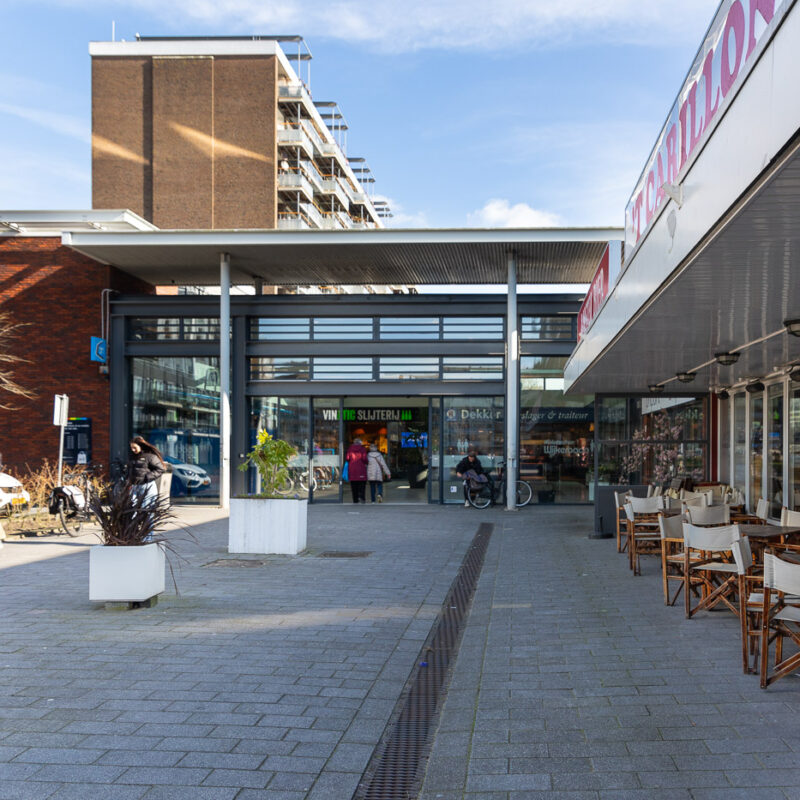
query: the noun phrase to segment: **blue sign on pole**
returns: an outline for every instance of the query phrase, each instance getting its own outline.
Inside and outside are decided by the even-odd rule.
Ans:
[[[95,337],[91,337],[91,361],[95,362],[106,363],[107,359],[107,344],[105,338]]]

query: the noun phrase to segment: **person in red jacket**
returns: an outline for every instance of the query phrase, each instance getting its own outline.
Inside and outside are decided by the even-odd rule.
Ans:
[[[360,502],[366,503],[365,496],[365,490],[367,479],[367,469],[368,455],[367,451],[364,447],[360,438],[356,438],[346,453],[346,461],[348,465],[348,479],[350,483],[353,501],[356,504]]]

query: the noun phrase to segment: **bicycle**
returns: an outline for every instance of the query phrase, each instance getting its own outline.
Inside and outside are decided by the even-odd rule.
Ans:
[[[506,494],[506,480],[502,466],[497,469],[500,479],[496,485],[490,478],[488,482],[477,487],[470,485],[469,479],[464,481],[466,497],[469,504],[478,509],[484,509],[496,503],[496,497],[505,498]],[[532,489],[526,481],[516,480],[516,492],[515,504],[519,509],[529,504],[532,498]]]
[[[287,496],[293,493],[298,488],[305,493],[309,491],[309,469],[293,468],[290,467],[284,480],[280,486],[276,487],[275,491],[280,495]],[[311,476],[311,490],[316,491],[318,486],[316,468]]]
[[[91,479],[94,474],[102,469],[101,464],[93,467],[88,467],[79,477],[79,485],[66,485],[54,487],[51,491],[48,501],[48,509],[50,514],[58,517],[60,525],[64,532],[71,537],[75,537],[79,535],[84,524],[93,520],[93,515],[89,507],[89,498],[91,491]]]

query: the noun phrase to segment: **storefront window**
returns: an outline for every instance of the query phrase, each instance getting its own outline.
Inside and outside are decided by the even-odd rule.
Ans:
[[[256,397],[251,400],[251,414],[250,439],[251,445],[255,442],[257,433],[261,430],[267,430],[272,436],[285,440],[296,449],[297,453],[290,461],[288,478],[281,491],[289,496],[308,497],[310,481],[308,449],[309,449],[309,399],[303,398]],[[251,491],[256,492],[260,491],[257,473],[253,468],[250,472]]]
[[[172,470],[171,495],[190,502],[213,502],[219,498],[219,376],[218,359],[213,357],[180,358],[176,357],[137,357],[131,359],[132,397],[132,434],[142,436],[160,449]]]
[[[429,479],[429,501],[435,503],[440,502],[441,480],[440,468],[441,460],[441,427],[442,419],[441,398],[435,397],[431,399],[430,412],[430,426],[429,430],[430,444]]]
[[[744,492],[746,480],[746,396],[743,392],[734,396],[733,404],[734,418],[734,432],[733,439],[734,455],[733,486]]]
[[[731,443],[730,440],[730,424],[731,402],[728,400],[719,400],[718,404],[719,414],[719,478],[722,483],[731,483],[730,468]]]
[[[666,486],[675,479],[694,483],[703,480],[708,473],[707,418],[707,398],[681,397],[650,397],[634,398],[602,397],[597,400],[599,424],[598,483],[608,485],[653,483]]]
[[[343,459],[340,448],[339,400],[335,398],[314,398],[313,403],[314,426],[313,431],[313,471],[315,480],[313,496],[315,500],[339,500],[340,475]]]
[[[753,394],[750,401],[750,457],[749,461],[750,475],[749,508],[755,510],[759,499],[763,496],[762,485],[763,455],[763,413],[764,403],[762,394]]]
[[[534,502],[550,502],[577,503],[590,501],[593,478],[594,398],[590,395],[567,396],[563,394],[563,369],[567,357],[522,357],[521,362],[520,434],[520,478],[529,482],[533,490]]]
[[[493,472],[504,459],[504,397],[444,397],[443,402],[444,431],[443,452],[443,465],[444,499],[446,503],[463,502],[462,482],[455,474],[455,467],[471,448],[475,449],[485,470]]]
[[[789,478],[791,485],[791,491],[787,500],[787,505],[794,510],[800,510],[800,389],[792,388],[789,400],[789,423],[790,427],[789,434]]]
[[[770,517],[780,518],[781,508],[784,503],[783,488],[783,384],[774,384],[768,387],[766,458],[767,458],[767,495],[770,501]]]

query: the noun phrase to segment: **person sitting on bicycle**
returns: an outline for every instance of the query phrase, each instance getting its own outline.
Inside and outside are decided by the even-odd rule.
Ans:
[[[456,467],[456,475],[460,478],[464,479],[464,488],[465,506],[469,506],[469,501],[468,496],[471,480],[475,480],[482,483],[487,482],[491,485],[491,479],[485,471],[478,457],[475,449],[470,449],[466,457],[461,460]],[[483,475],[483,480],[479,477]]]

